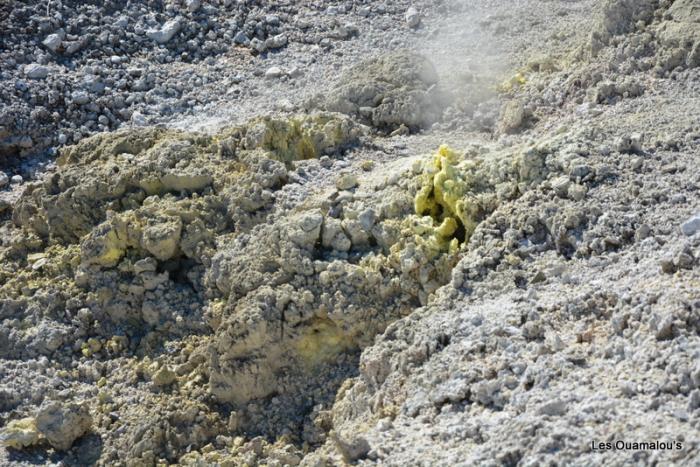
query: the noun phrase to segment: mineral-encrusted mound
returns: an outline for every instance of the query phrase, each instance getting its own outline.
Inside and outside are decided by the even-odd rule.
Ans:
[[[85,235],[93,226],[105,219],[108,211],[119,212],[138,207],[148,197],[172,194],[176,197],[190,197],[194,194],[221,194],[229,189],[239,192],[238,202],[228,204],[234,209],[241,207],[251,212],[261,207],[257,194],[261,183],[265,189],[280,184],[279,170],[273,170],[271,160],[290,161],[312,158],[342,150],[357,142],[361,132],[358,126],[344,116],[327,112],[287,119],[269,118],[257,119],[242,127],[226,130],[215,136],[154,128],[130,130],[95,136],[67,149],[58,160],[62,170],[41,184],[30,186],[24,193],[13,212],[15,223],[58,241],[73,242]],[[256,165],[261,175],[244,189],[238,184],[231,184],[232,177],[246,175],[251,164]],[[249,156],[250,151],[263,151],[260,155]]]
[[[346,196],[330,205],[318,204],[269,224],[261,225],[220,249],[214,257],[206,281],[221,294],[222,301],[210,308],[216,316],[216,336],[209,350],[211,366],[210,385],[212,393],[220,400],[240,404],[275,393],[290,391],[279,384],[282,374],[304,375],[343,352],[363,348],[390,323],[421,304],[426,304],[429,296],[449,280],[460,249],[479,223],[503,201],[517,197],[545,177],[544,154],[531,150],[520,155],[504,154],[485,157],[474,151],[463,155],[443,146],[431,160],[423,164],[419,160],[396,186],[383,189],[382,201],[362,200]]]
[[[45,439],[53,447],[58,450],[64,451],[71,448],[76,439],[84,435],[91,427],[93,422],[87,404],[47,402],[38,410],[36,417],[30,417],[10,422],[5,431],[0,437],[0,442],[6,446],[18,449],[31,446]]]
[[[289,182],[285,163],[337,152],[357,142],[362,129],[341,114],[321,113],[286,118],[258,118],[248,125],[225,130],[215,136],[161,129],[139,129],[95,136],[67,150],[59,160],[60,170],[44,181],[27,187],[12,213],[14,222],[24,231],[4,254],[16,261],[33,265],[33,269],[15,275],[10,269],[3,271],[3,292],[9,297],[21,297],[27,283],[47,285],[54,277],[58,295],[79,295],[71,301],[80,301],[92,317],[104,323],[99,333],[105,339],[123,335],[125,326],[138,336],[145,327],[175,333],[201,332],[207,328],[201,317],[204,289],[201,283],[221,236],[235,236],[264,221],[271,211],[276,193]],[[51,352],[64,341],[66,330],[49,319],[50,345],[36,343],[41,353]],[[102,345],[84,345],[86,355],[99,351]],[[22,342],[21,333],[9,332],[9,342]],[[47,297],[59,309],[64,301]],[[24,300],[5,306],[19,307]]]
[[[438,86],[438,76],[432,63],[422,55],[406,51],[399,51],[367,60],[351,68],[327,95],[319,95],[312,99],[309,106],[355,116],[363,122],[383,131],[391,131],[403,126],[413,130],[425,128],[440,119],[445,103],[445,96]]]
[[[679,0],[672,2],[661,2],[657,0],[608,0],[601,10],[597,24],[591,35],[590,48],[593,55],[597,55],[606,46],[614,43],[618,50],[617,59],[638,59],[644,57],[652,57],[654,63],[660,72],[667,72],[676,68],[691,68],[700,66],[700,8],[695,0]]]

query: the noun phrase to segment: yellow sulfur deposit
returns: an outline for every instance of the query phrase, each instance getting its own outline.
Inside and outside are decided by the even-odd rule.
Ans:
[[[352,340],[350,337],[343,333],[342,329],[329,320],[322,319],[318,319],[311,326],[311,331],[302,335],[295,343],[297,353],[302,361],[310,367],[316,367],[321,363],[337,355],[344,350],[354,347]]]
[[[35,419],[31,417],[10,421],[0,434],[0,440],[4,446],[10,447],[16,449],[20,449],[34,444],[39,440],[40,435],[36,426]]]
[[[431,216],[433,223],[432,231],[441,250],[452,250],[457,248],[459,243],[458,236],[462,235],[468,237],[474,230],[476,223],[465,200],[471,184],[464,176],[475,164],[470,161],[460,161],[459,155],[447,146],[443,144],[434,156],[432,164],[424,168],[422,185],[414,199],[414,208],[417,215],[422,216]]]
[[[244,129],[245,133],[244,144],[245,148],[250,150],[259,148],[269,152],[275,158],[284,162],[316,158],[321,156],[328,150],[336,150],[354,142],[362,131],[348,119],[337,114],[327,113],[316,114],[293,117],[286,119],[278,119],[265,117],[254,120]]]
[[[518,72],[510,78],[503,82],[499,87],[499,92],[509,92],[516,88],[523,85],[527,82],[527,78],[525,76],[522,72]]]

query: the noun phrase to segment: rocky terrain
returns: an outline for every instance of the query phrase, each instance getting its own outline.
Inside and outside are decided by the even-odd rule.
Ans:
[[[331,1],[220,1],[76,2],[5,2],[0,5],[0,378],[0,465],[220,465],[224,466],[459,465],[691,465],[700,462],[700,56],[700,6],[695,0]]]

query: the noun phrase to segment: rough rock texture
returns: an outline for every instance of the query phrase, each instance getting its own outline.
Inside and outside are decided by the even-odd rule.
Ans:
[[[39,439],[39,433],[37,429],[35,419],[31,417],[20,419],[10,421],[5,427],[0,438],[4,446],[16,449],[21,449],[35,444]]]
[[[365,347],[378,332],[420,303],[425,304],[432,293],[449,280],[450,272],[461,244],[472,234],[475,228],[499,203],[498,186],[504,199],[514,199],[545,176],[544,160],[540,152],[482,156],[474,153],[462,155],[443,146],[433,160],[423,165],[416,161],[415,167],[394,187],[382,189],[381,203],[373,204],[366,190],[379,191],[378,187],[368,187],[353,196],[338,197],[333,203],[305,204],[303,213],[289,215],[277,222],[257,227],[214,255],[207,280],[223,294],[225,301],[216,305],[216,338],[210,352],[212,393],[221,400],[238,404],[284,391],[277,383],[283,373],[305,373],[340,353]]]
[[[0,55],[0,167],[33,176],[48,160],[31,158],[38,154],[52,158],[57,149],[99,132],[113,130],[123,126],[180,121],[185,117],[192,117],[191,124],[199,125],[223,114],[238,121],[276,109],[283,101],[303,97],[331,84],[348,58],[342,54],[367,57],[368,48],[374,53],[410,44],[416,35],[425,36],[427,31],[405,25],[405,15],[410,5],[430,2],[402,0],[374,5],[333,2],[270,2],[219,0],[188,2],[176,0],[125,3],[118,1],[92,2],[31,0],[24,2],[4,2],[0,7],[0,28],[3,32]],[[272,80],[257,80],[271,68],[278,70]]]
[[[38,430],[52,446],[59,450],[67,450],[72,446],[75,440],[87,432],[90,428],[92,424],[92,419],[87,406],[74,404],[61,405],[60,403],[49,403],[42,406],[39,410],[36,417],[36,426]]]
[[[549,0],[404,2],[214,2],[192,1],[119,5],[59,2],[3,7],[14,22],[4,37],[2,82],[14,89],[10,112],[23,120],[36,109],[36,125],[21,130],[50,132],[55,126],[41,119],[41,92],[70,110],[92,111],[99,124],[64,137],[56,162],[26,182],[10,169],[0,192],[0,460],[1,465],[550,465],[695,465],[698,459],[700,384],[698,354],[700,260],[698,150],[700,146],[700,68],[693,62],[698,9],[693,1],[553,1]],[[124,69],[134,128],[82,138],[96,130],[115,129],[99,97],[113,94],[112,72],[127,64],[113,54],[146,61],[142,71]],[[179,93],[206,99],[232,121],[209,128],[211,114],[185,99],[196,119],[153,128],[150,110],[172,104]],[[77,69],[88,66],[108,71],[74,89],[61,68],[72,60]],[[202,66],[221,76],[194,76],[181,91],[173,77]],[[241,13],[223,35],[219,24],[231,10]],[[11,125],[2,130],[2,138],[26,135]],[[91,36],[96,21],[104,21],[106,34]],[[58,112],[80,127],[82,114]],[[230,46],[250,56],[231,62]],[[48,90],[58,82],[67,92],[51,97]],[[81,19],[64,16],[75,11],[96,13]]]
[[[328,95],[316,96],[308,105],[355,116],[367,124],[384,131],[392,131],[402,126],[415,130],[431,126],[440,118],[444,107],[446,98],[437,86],[438,76],[434,67],[428,59],[413,52],[401,51],[365,61],[355,66],[347,72]]]
[[[591,52],[595,55],[606,45],[613,44],[617,45],[617,59],[639,59],[643,57],[652,57],[651,61],[657,68],[657,73],[665,73],[677,68],[695,67],[700,66],[700,10],[694,0],[677,0],[672,2],[655,0],[634,1],[626,0],[608,0],[603,7],[597,27],[591,34]],[[645,68],[651,64],[646,61],[636,66]],[[625,34],[625,40],[619,40]]]

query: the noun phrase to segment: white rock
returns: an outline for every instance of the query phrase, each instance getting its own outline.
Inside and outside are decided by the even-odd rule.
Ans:
[[[420,23],[421,19],[420,15],[415,7],[409,7],[405,14],[405,20],[409,27],[413,28],[417,27]]]
[[[268,69],[265,73],[265,78],[272,79],[280,78],[284,73],[284,72],[281,68],[277,66],[273,66]]]
[[[15,175],[11,177],[11,182],[14,184],[21,184],[23,181],[23,177],[20,175]]]
[[[260,53],[263,53],[267,48],[267,42],[256,38],[255,38],[250,41],[250,46],[254,49]]]
[[[9,178],[7,174],[1,171],[0,172],[0,188],[4,187],[5,186],[9,183]]]
[[[26,66],[24,70],[25,75],[29,78],[34,79],[43,79],[47,77],[49,71],[47,67],[42,65],[33,63]]]
[[[692,236],[699,232],[700,232],[700,213],[696,213],[696,214],[692,216],[681,225],[681,229],[683,233],[687,236]]]
[[[90,98],[88,94],[84,91],[76,91],[72,93],[72,99],[75,104],[82,105],[87,104],[90,100]]]
[[[160,44],[167,43],[175,34],[179,32],[181,25],[179,19],[175,19],[165,23],[160,29],[153,29],[146,32],[146,36]]]
[[[50,34],[43,40],[42,44],[50,50],[56,52],[60,47],[62,43],[62,39],[61,35],[57,34]]]
[[[274,49],[284,47],[288,42],[287,36],[284,34],[279,34],[269,38],[265,41],[266,47],[270,49]]]
[[[129,22],[129,20],[128,16],[120,16],[114,24],[116,26],[122,29],[126,28]]]
[[[251,41],[243,31],[240,31],[234,36],[233,40],[236,44],[245,45],[250,43]]]
[[[366,6],[361,8],[358,10],[358,15],[364,17],[369,17],[371,13],[371,11],[370,7]]]
[[[567,407],[567,402],[559,399],[555,399],[547,402],[538,408],[538,414],[553,416],[560,416],[566,413]]]
[[[138,126],[145,126],[147,123],[146,119],[144,115],[137,111],[136,111],[132,114],[131,119],[131,121],[133,125]]]
[[[267,24],[274,25],[279,25],[280,23],[280,19],[278,15],[270,14],[265,16],[265,21]]]
[[[187,9],[191,12],[196,12],[201,6],[201,1],[199,0],[186,0],[186,5]]]

